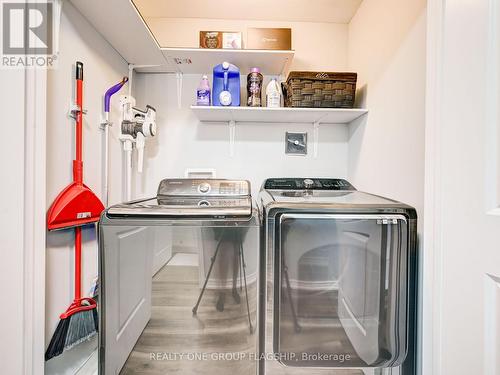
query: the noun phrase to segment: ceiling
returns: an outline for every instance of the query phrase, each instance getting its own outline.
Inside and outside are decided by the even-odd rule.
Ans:
[[[237,19],[270,21],[309,22],[349,23],[351,19],[361,4],[362,0],[235,0],[214,0],[210,1],[204,0],[132,0],[144,19],[159,18],[200,18],[233,20]]]

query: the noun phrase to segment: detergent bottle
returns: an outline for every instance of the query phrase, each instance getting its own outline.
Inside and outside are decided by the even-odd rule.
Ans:
[[[281,105],[281,94],[279,85],[276,79],[274,77],[268,84],[266,88],[266,91],[267,107],[272,108],[279,108]]]
[[[210,90],[210,86],[207,75],[203,75],[202,79],[197,89],[197,99],[196,104],[199,106],[210,106],[211,102],[210,98],[211,94]]]

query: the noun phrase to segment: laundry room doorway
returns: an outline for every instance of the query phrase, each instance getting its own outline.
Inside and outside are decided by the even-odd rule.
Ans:
[[[500,116],[499,95],[500,51],[497,43],[500,32],[500,8],[497,1],[479,1],[469,2],[429,1],[427,89],[425,226],[424,230],[423,299],[423,374],[500,374],[500,253],[497,248],[500,241],[500,181],[499,177],[500,153]]]

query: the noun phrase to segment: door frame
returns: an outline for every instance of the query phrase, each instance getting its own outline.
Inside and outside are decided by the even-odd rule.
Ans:
[[[434,375],[441,374],[441,308],[442,248],[440,230],[442,223],[440,208],[442,201],[440,179],[442,158],[440,144],[442,137],[441,121],[442,115],[442,80],[445,12],[446,8],[446,0],[427,0],[426,71],[426,113],[425,136],[425,174],[424,197],[424,231],[422,251],[420,292],[420,344],[419,374]]]
[[[425,139],[425,169],[424,210],[423,260],[422,264],[420,325],[421,329],[420,351],[421,355],[419,374],[438,375],[443,373],[442,368],[443,347],[442,343],[443,315],[443,307],[442,303],[444,252],[442,237],[443,217],[443,182],[441,178],[443,170],[442,165],[443,157],[441,145],[446,136],[442,131],[443,117],[442,109],[443,99],[443,83],[445,40],[445,23],[447,13],[453,11],[446,7],[455,5],[446,0],[427,0],[426,110]],[[488,50],[491,58],[487,67],[489,80],[487,88],[489,100],[487,118],[490,127],[496,127],[488,132],[498,138],[500,114],[498,107],[500,88],[498,63],[500,59],[497,43],[500,32],[500,5],[497,0],[486,0],[491,13],[488,26],[490,35]],[[500,152],[496,145],[488,144],[486,152],[492,165],[489,169],[497,171],[500,164]],[[485,207],[499,206],[500,202],[500,193],[491,189],[485,192],[489,201]],[[498,188],[500,181],[499,172],[487,177],[487,184]],[[500,215],[500,209],[496,208],[486,212],[491,215]]]
[[[44,373],[45,331],[45,275],[46,231],[46,122],[47,96],[47,70],[37,70],[31,69],[26,71],[25,136],[25,216],[25,225],[24,230],[25,244],[24,279],[30,282],[25,289],[26,307],[30,307],[25,310],[25,324],[24,328],[27,352],[25,357],[26,373],[36,375]]]
[[[47,70],[25,70],[25,82],[16,82],[25,86],[25,102],[20,104],[19,109],[25,112],[24,126],[11,127],[10,131],[22,131],[25,137],[24,162],[25,173],[20,185],[25,187],[24,192],[25,200],[24,205],[23,248],[23,267],[10,271],[22,274],[26,282],[22,289],[20,298],[24,306],[24,324],[16,329],[23,334],[23,350],[13,350],[12,355],[22,356],[24,374],[43,374],[44,368],[43,354],[45,347],[45,250],[46,174],[46,106]],[[422,304],[420,317],[421,337],[420,343],[421,363],[420,373],[428,375],[440,374],[441,365],[440,358],[441,339],[440,332],[442,323],[440,298],[441,288],[442,250],[440,239],[441,215],[439,210],[441,199],[439,176],[441,172],[440,166],[441,154],[439,145],[442,135],[440,127],[442,94],[441,89],[444,15],[446,8],[446,0],[428,0],[427,5],[426,111],[425,140],[425,188],[423,254],[421,290],[423,291],[421,300]]]
[[[11,113],[16,113],[15,123],[9,125],[8,132],[4,141],[8,142],[11,136],[19,146],[15,150],[2,148],[3,153],[11,151],[9,155],[2,155],[6,161],[3,171],[9,181],[5,189],[12,194],[12,189],[17,190],[15,199],[5,199],[3,207],[8,216],[4,216],[1,229],[5,231],[5,240],[9,248],[2,252],[0,265],[4,278],[12,283],[3,286],[14,290],[5,309],[6,319],[2,318],[1,328],[5,345],[2,350],[10,365],[16,373],[26,375],[44,375],[45,329],[45,290],[46,214],[46,112],[47,70],[28,68],[14,72],[6,70],[1,72],[5,98],[11,97],[8,110],[4,112],[7,117]],[[23,315],[9,320],[9,306]],[[17,93],[23,96],[20,100],[9,93],[11,87],[16,87]]]

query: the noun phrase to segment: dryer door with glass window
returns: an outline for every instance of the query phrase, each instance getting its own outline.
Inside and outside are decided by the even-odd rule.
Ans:
[[[407,223],[403,215],[355,215],[288,213],[280,215],[275,253],[275,295],[277,299],[274,312],[275,328],[274,349],[283,364],[298,367],[390,367],[400,365],[405,358],[407,346],[407,250],[408,246]]]

